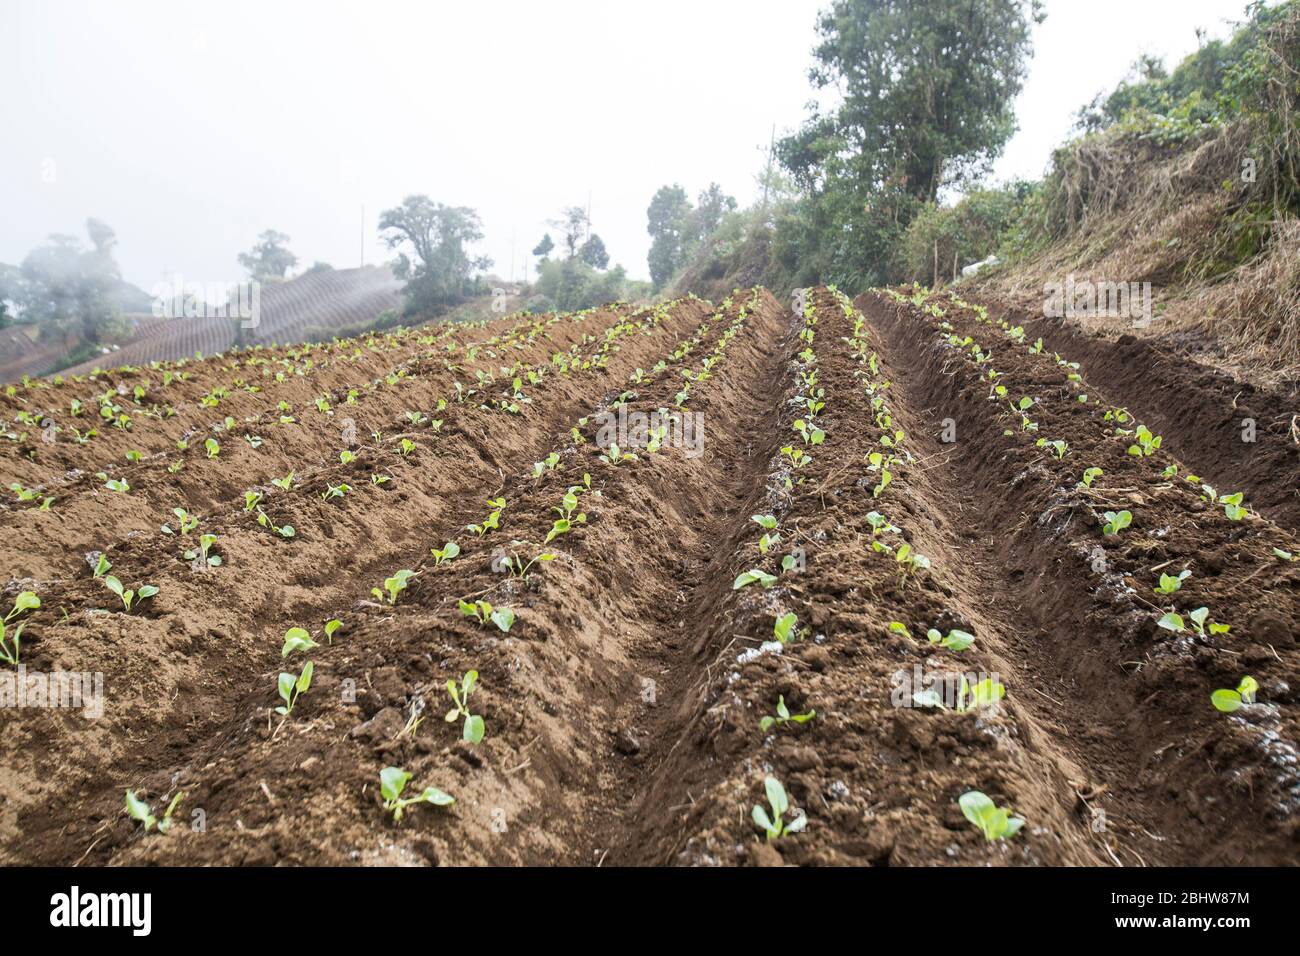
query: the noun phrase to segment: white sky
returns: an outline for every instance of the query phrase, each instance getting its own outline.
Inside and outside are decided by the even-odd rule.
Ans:
[[[611,253],[634,277],[647,277],[645,209],[657,186],[676,180],[693,196],[713,179],[746,204],[770,133],[796,128],[813,93],[806,79],[817,11],[826,0],[604,2],[239,2],[0,0],[0,67],[6,75],[0,109],[0,262],[17,263],[50,232],[83,233],[87,215],[116,228],[124,277],[145,288],[177,271],[189,282],[231,282],[242,277],[235,258],[266,227],[288,233],[302,268],[318,258],[339,267],[358,265],[364,205],[366,262],[387,258],[374,227],[378,212],[414,192],[479,210],[496,273],[510,277],[513,236],[515,271],[562,206],[591,202],[593,223]],[[1025,91],[1016,105],[1021,129],[994,170],[997,177],[1036,177],[1068,131],[1076,108],[1120,79],[1142,51],[1166,56],[1169,65],[1196,47],[1195,27],[1225,36],[1225,20],[1240,18],[1245,0],[1049,0]]]

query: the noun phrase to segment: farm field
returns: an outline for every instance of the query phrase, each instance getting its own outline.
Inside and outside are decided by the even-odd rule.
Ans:
[[[260,348],[11,386],[0,398],[8,440],[0,443],[6,671],[102,673],[103,716],[53,706],[6,710],[0,744],[0,862],[11,864],[1115,865],[1288,864],[1300,840],[1297,694],[1300,689],[1300,461],[1280,405],[1264,393],[1229,396],[1212,376],[1178,379],[1165,356],[1143,378],[1088,337],[1033,325],[949,293],[899,286],[855,298],[821,286],[781,302],[763,288],[737,290],[717,304],[695,298],[387,332],[332,343]],[[1255,443],[1235,437],[1243,416],[1261,422]],[[980,816],[975,792],[1009,813]]]

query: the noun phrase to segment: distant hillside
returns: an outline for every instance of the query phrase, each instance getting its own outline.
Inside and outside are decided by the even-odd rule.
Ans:
[[[286,282],[261,287],[259,326],[245,331],[241,341],[238,321],[227,318],[158,318],[150,314],[127,316],[136,326],[131,339],[109,353],[61,371],[65,374],[83,374],[97,367],[146,364],[153,361],[178,359],[200,352],[206,355],[224,351],[234,346],[322,340],[363,329],[386,310],[400,308],[402,284],[387,267],[368,267],[353,269],[327,270],[308,273]],[[0,379],[7,380],[22,374],[0,369]],[[26,374],[50,372],[49,363]]]

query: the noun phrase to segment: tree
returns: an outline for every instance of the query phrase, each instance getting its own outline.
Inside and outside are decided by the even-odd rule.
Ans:
[[[573,259],[577,253],[580,243],[587,232],[590,224],[586,210],[579,206],[571,206],[562,210],[560,218],[549,223],[560,231],[568,259]]]
[[[662,288],[685,262],[687,238],[691,231],[690,219],[692,211],[690,202],[684,189],[678,184],[663,186],[655,193],[647,210],[647,231],[653,240],[648,256],[648,265],[655,290]]]
[[[578,250],[578,258],[597,269],[602,270],[608,266],[610,258],[603,242],[599,236],[593,233],[590,237]]]
[[[471,257],[465,246],[483,239],[480,220],[475,210],[467,207],[451,207],[433,201],[425,195],[407,196],[400,206],[384,211],[379,220],[380,233],[389,249],[402,249],[394,270],[398,277],[406,280],[406,313],[436,314],[464,299],[473,271],[488,269],[492,263],[487,257]],[[413,260],[407,253],[407,248],[415,255]]]
[[[892,182],[922,202],[934,201],[940,187],[982,169],[999,153],[1016,128],[1012,102],[1021,89],[1031,48],[1030,28],[1044,18],[1039,0],[931,0],[923,5],[903,0],[835,0],[818,20],[819,39],[809,77],[818,89],[833,87],[843,92],[842,104],[832,113],[811,116],[801,131],[783,140],[778,155],[805,188],[825,186],[842,177],[861,187],[881,188]]]
[[[540,257],[542,261],[546,261],[551,251],[555,248],[555,244],[548,231],[543,237],[532,251],[532,255]]]
[[[249,273],[252,279],[259,282],[280,280],[298,262],[297,257],[288,250],[287,245],[290,237],[275,230],[267,230],[259,235],[257,244],[248,252],[238,254],[238,261]]]
[[[737,208],[736,198],[724,194],[720,185],[715,182],[699,194],[694,217],[694,228],[695,238],[699,241],[706,239],[717,229],[726,213],[733,211]]]
[[[87,221],[87,228],[97,248],[86,250],[74,235],[51,234],[46,245],[32,250],[25,258],[17,275],[10,273],[6,297],[13,296],[21,309],[24,321],[38,322],[42,339],[79,337],[83,343],[97,344],[113,322],[115,311],[111,295],[118,282],[119,270],[111,254],[112,230],[93,219]]]

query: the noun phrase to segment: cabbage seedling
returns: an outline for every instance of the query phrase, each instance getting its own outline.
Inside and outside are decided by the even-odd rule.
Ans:
[[[208,459],[214,459],[218,457],[220,452],[220,445],[214,438],[207,438],[204,444]]]
[[[991,799],[981,792],[972,790],[962,795],[958,802],[966,819],[979,828],[988,841],[1012,837],[1022,828],[1025,822],[1022,818],[1010,815],[1009,809],[997,807]]]
[[[1107,536],[1113,536],[1131,525],[1132,519],[1131,511],[1123,510],[1118,512],[1107,511],[1104,513],[1105,523],[1103,527],[1103,533]]]
[[[1230,520],[1237,521],[1245,517],[1248,512],[1242,503],[1244,497],[1243,493],[1239,492],[1234,494],[1219,496],[1219,503],[1224,505],[1225,516]]]
[[[950,630],[945,636],[939,629],[931,628],[927,632],[927,637],[930,643],[955,651],[962,651],[970,647],[974,642],[974,637],[970,633],[957,629]]]
[[[1127,449],[1128,454],[1137,457],[1148,457],[1161,447],[1162,440],[1161,436],[1155,436],[1144,425],[1139,425],[1136,432],[1137,443]]]
[[[794,613],[786,613],[776,619],[774,627],[774,636],[783,646],[798,639],[797,618]]]
[[[155,817],[150,806],[135,795],[134,791],[127,789],[125,793],[125,809],[129,816],[142,824],[145,832],[149,832],[156,827],[159,833],[165,834],[170,827],[173,813],[185,795],[184,791],[178,793],[168,805],[161,820]]]
[[[322,499],[327,501],[336,498],[341,498],[352,490],[350,486],[346,483],[341,483],[338,485],[328,485],[326,491],[321,494]]]
[[[806,815],[798,814],[787,824],[783,818],[789,807],[789,800],[781,783],[775,777],[768,775],[764,781],[765,792],[772,812],[771,817],[762,805],[754,805],[751,812],[752,819],[766,834],[766,838],[769,842],[782,836],[799,832],[805,829],[807,822]]]
[[[160,529],[162,533],[170,535],[177,533],[182,534],[187,534],[192,531],[198,526],[199,520],[197,517],[190,514],[183,508],[174,508],[173,513],[178,520],[178,525],[176,531],[168,524],[162,525]]]
[[[733,590],[737,590],[758,581],[764,589],[769,589],[778,581],[776,576],[755,568],[740,574],[733,583]]]
[[[1169,575],[1162,572],[1160,576],[1159,584],[1153,589],[1156,594],[1166,595],[1175,593],[1180,589],[1182,581],[1191,575],[1191,571],[1185,569],[1175,576]]]
[[[1219,689],[1214,691],[1211,696],[1211,702],[1216,709],[1224,713],[1233,713],[1244,705],[1254,703],[1258,687],[1257,681],[1252,676],[1244,676],[1236,689]]]
[[[811,445],[819,445],[823,443],[825,439],[825,432],[821,429],[811,425],[802,419],[796,419],[792,425],[792,429],[800,434],[806,446]]]
[[[291,713],[299,697],[309,689],[311,683],[314,667],[312,661],[307,661],[301,673],[295,677],[292,673],[280,672],[278,679],[278,694],[286,703],[275,708],[275,713],[286,716]]]
[[[779,543],[781,539],[779,534],[775,533],[777,526],[777,519],[771,515],[755,515],[750,519],[766,530],[759,541],[759,549],[761,554],[766,554],[774,544]]]
[[[250,512],[254,510],[264,497],[262,492],[257,490],[249,490],[244,493],[245,507],[245,511]]]
[[[189,549],[183,552],[184,558],[189,561],[199,563],[200,567],[217,567],[221,565],[223,559],[218,555],[211,554],[211,550],[217,540],[217,536],[213,534],[205,534],[199,537],[199,549]]]
[[[623,452],[620,448],[617,443],[611,443],[606,453],[599,456],[600,460],[605,463],[612,466],[616,466],[623,462],[632,461],[637,460],[637,456],[629,452]]]
[[[26,622],[20,622],[15,628],[12,638],[12,650],[6,640],[6,626],[15,618],[26,611],[39,608],[42,604],[35,592],[25,591],[17,596],[13,609],[0,622],[0,660],[12,665],[17,665],[19,661],[21,645],[21,634]]]
[[[338,619],[332,619],[326,622],[323,629],[328,642],[332,645],[332,637],[338,630],[342,626],[343,622]]]
[[[473,714],[468,710],[468,699],[477,685],[478,673],[475,669],[466,672],[459,683],[454,679],[449,679],[446,684],[449,693],[455,705],[445,716],[446,723],[453,723],[460,717],[464,717],[462,739],[477,745],[484,737],[485,727],[482,716]]]
[[[276,526],[266,513],[261,508],[257,508],[258,516],[257,521],[260,526],[269,528],[275,533],[285,538],[290,538],[294,537],[296,533],[294,528],[290,525],[280,526]]]
[[[129,484],[126,479],[110,479],[105,481],[104,487],[115,492],[121,493],[125,493],[129,492],[130,488]]]
[[[553,560],[558,556],[554,553],[542,552],[525,564],[518,555],[512,555],[505,563],[506,568],[514,575],[525,581],[532,567],[539,562],[548,562]]]
[[[779,695],[776,710],[776,716],[767,715],[760,720],[760,729],[765,732],[775,725],[779,726],[789,722],[800,724],[805,723],[813,719],[816,715],[815,708],[804,714],[791,714],[784,700],[784,695]]]
[[[395,604],[398,594],[406,589],[409,579],[415,575],[413,571],[406,569],[400,569],[383,582],[383,592],[378,588],[372,588],[372,594],[381,601],[386,591],[389,605]]]
[[[453,797],[434,787],[427,787],[418,797],[402,799],[401,794],[412,775],[403,769],[396,767],[385,767],[380,774],[380,785],[381,795],[384,801],[384,808],[392,813],[395,822],[400,822],[406,807],[420,803],[429,803],[436,806],[446,806],[455,802]]]
[[[111,569],[112,565],[104,553],[100,553],[95,567],[92,574],[92,578],[99,578],[105,575]]]
[[[298,627],[292,627],[285,632],[282,650],[282,658],[287,658],[292,652],[299,651],[305,653],[320,646],[311,637],[306,629]]]
[[[452,541],[446,543],[442,549],[435,548],[431,548],[431,554],[435,560],[435,567],[439,566],[445,561],[449,561],[457,557],[460,553],[460,547],[456,542]]]
[[[1200,607],[1190,612],[1188,616],[1193,630],[1202,638],[1215,635],[1230,632],[1230,625],[1208,621],[1208,607]],[[1175,612],[1170,612],[1163,615],[1157,623],[1159,627],[1178,633],[1183,633],[1187,631],[1186,623],[1181,615]]]
[[[515,612],[508,608],[494,608],[488,601],[478,600],[471,603],[461,599],[457,605],[462,615],[474,618],[480,625],[485,627],[489,624],[494,624],[503,632],[508,632],[515,621]]]
[[[283,491],[288,491],[292,486],[295,473],[292,469],[284,478],[275,478],[271,480],[271,484]]]
[[[130,613],[133,603],[153,597],[159,593],[159,588],[152,585],[141,585],[138,590],[125,589],[119,579],[111,575],[107,575],[104,579],[105,585],[122,600],[126,611]]]
[[[1083,487],[1090,488],[1094,480],[1104,474],[1103,470],[1099,467],[1088,467],[1083,473],[1080,483]]]

